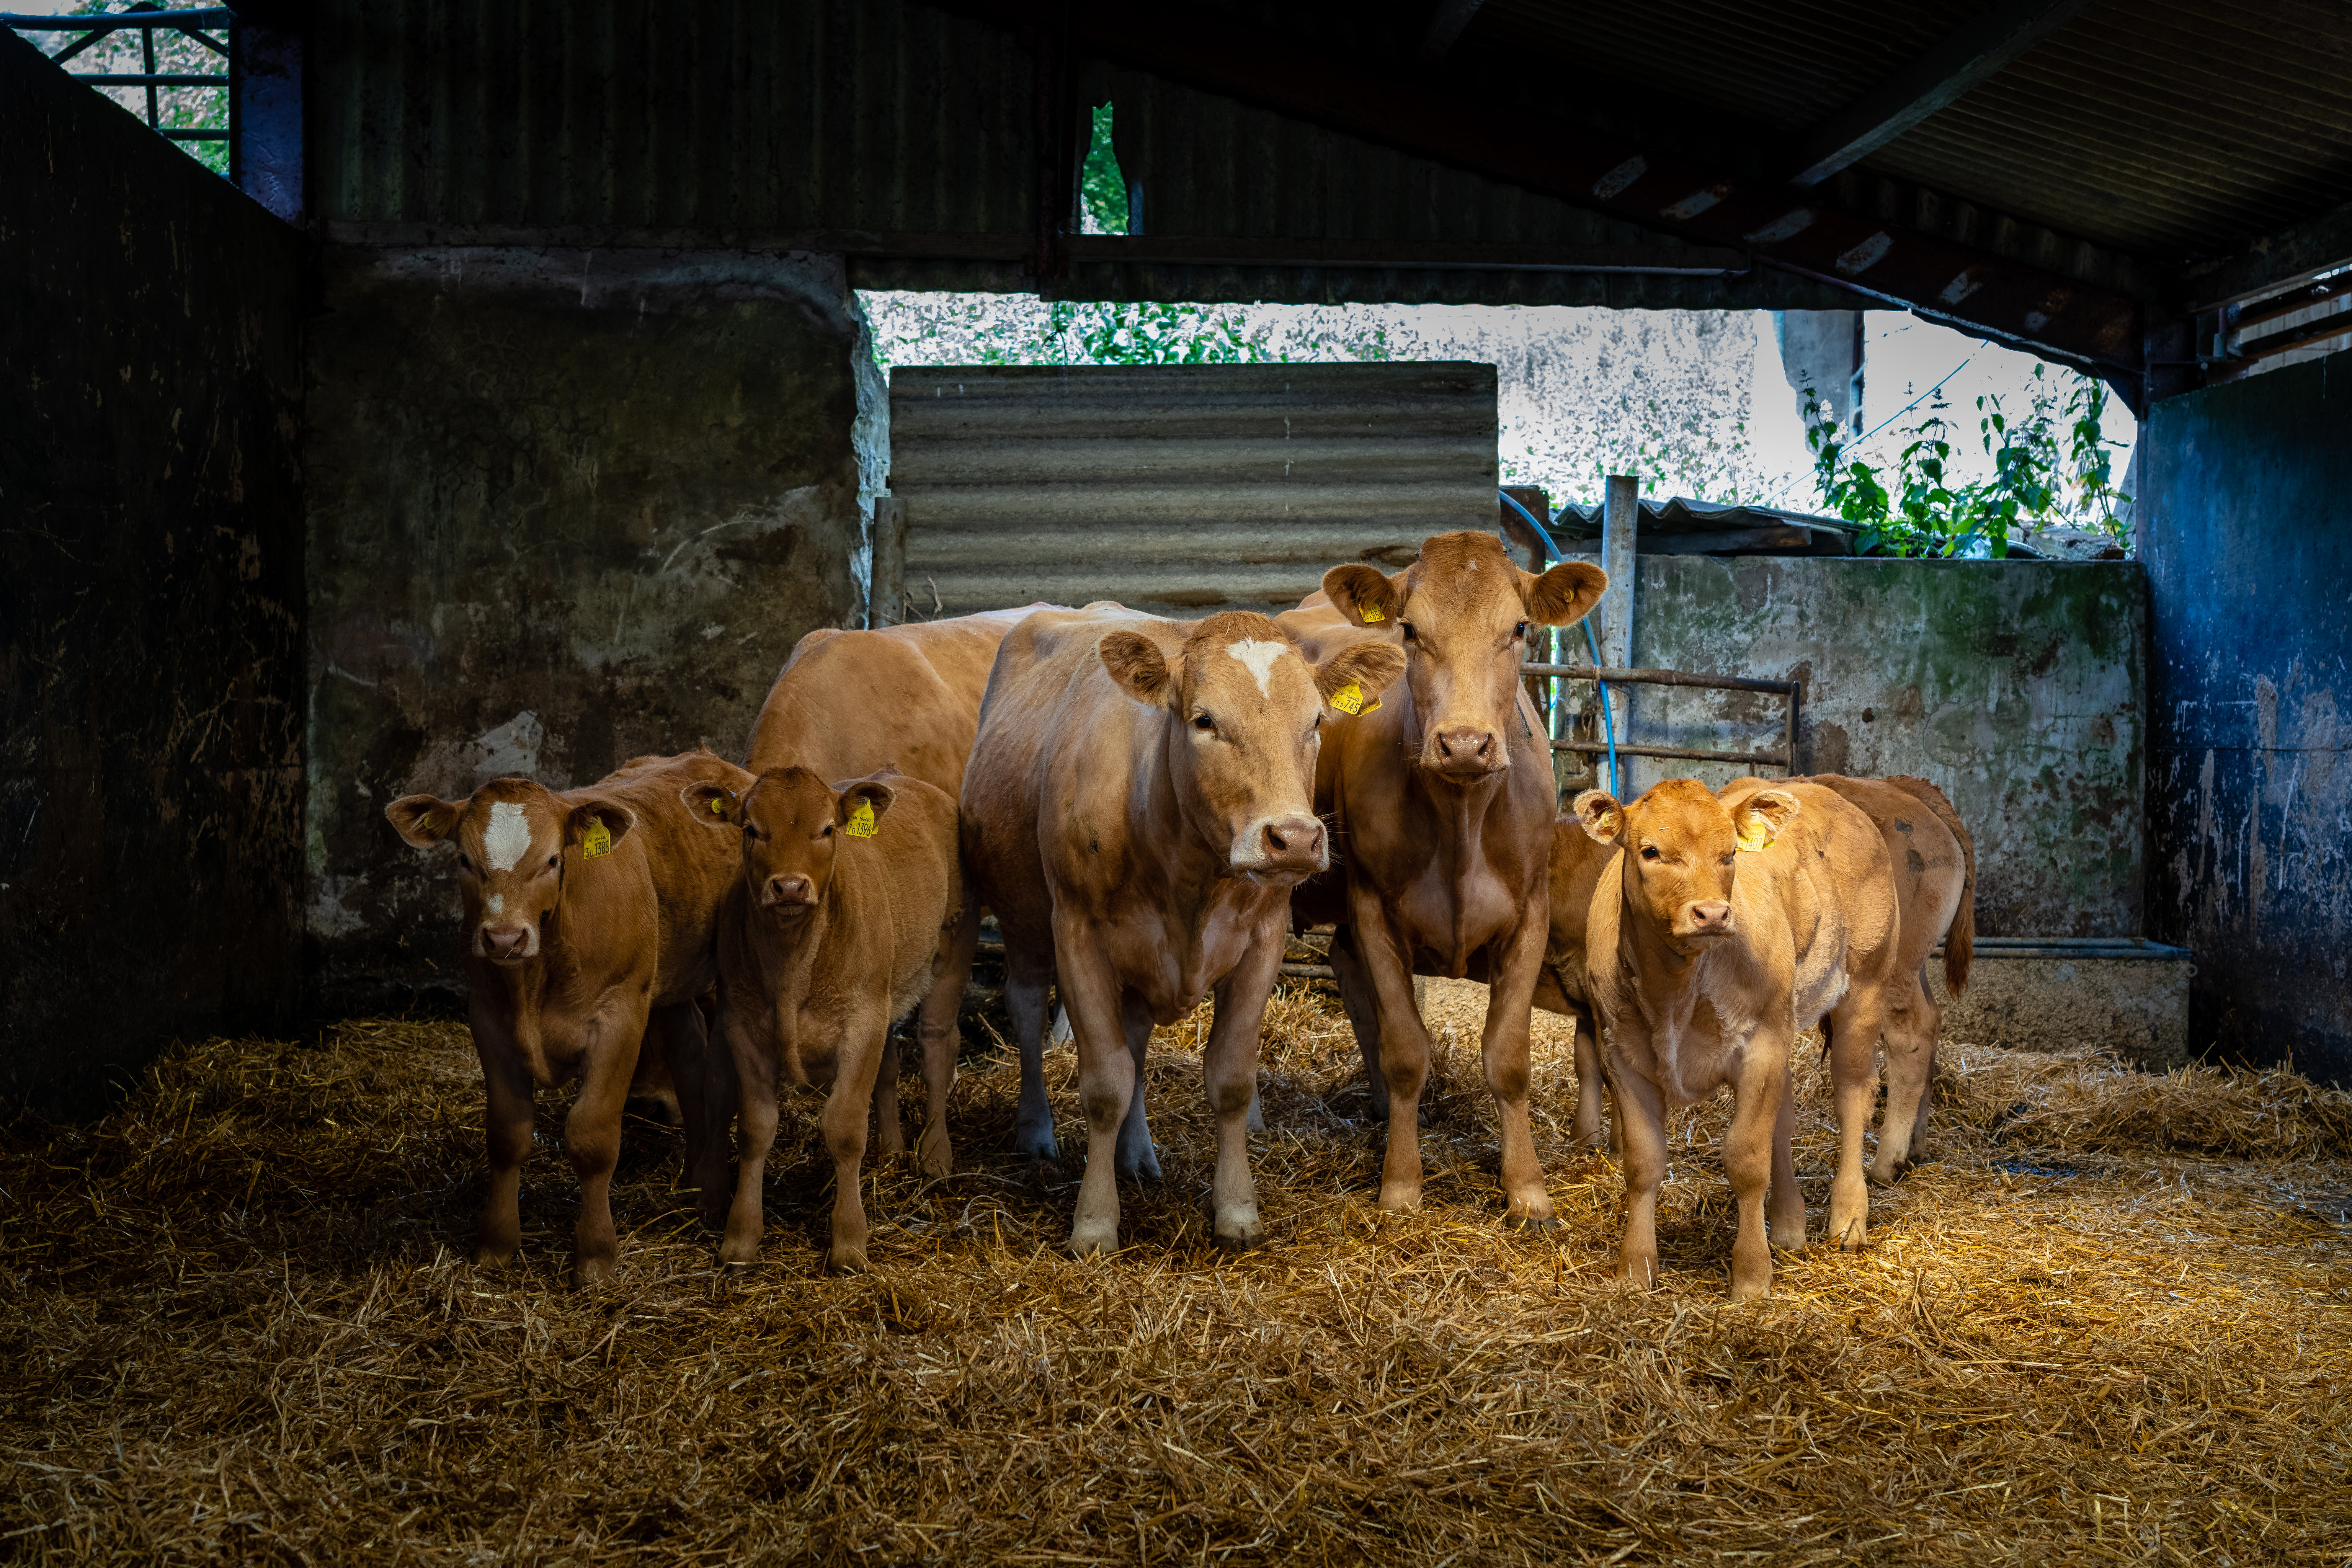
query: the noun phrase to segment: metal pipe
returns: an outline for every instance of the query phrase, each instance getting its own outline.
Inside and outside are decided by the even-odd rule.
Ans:
[[[1634,476],[1614,475],[1606,478],[1601,563],[1609,581],[1597,613],[1601,614],[1600,653],[1610,668],[1623,668],[1632,667],[1633,600],[1637,563],[1640,480]],[[1631,693],[1621,693],[1615,730],[1628,742],[1634,737],[1634,704]],[[1622,799],[1640,793],[1641,787],[1636,771],[1626,767],[1616,789]],[[1629,754],[1629,747],[1620,744],[1616,754]]]
[[[1755,753],[1626,744],[1620,742],[1614,748],[1615,754],[1621,756],[1642,756],[1663,759],[1763,765],[1787,769],[1786,758],[1780,753],[1759,752]],[[1587,754],[1601,754],[1610,750],[1606,743],[1572,741],[1553,742],[1552,749]]]
[[[1529,663],[1522,667],[1525,673],[1551,675],[1576,679],[1602,681],[1614,684],[1643,684],[1764,692],[1778,695],[1791,695],[1799,689],[1795,682],[1700,675],[1673,670],[1613,668],[1581,665]]]

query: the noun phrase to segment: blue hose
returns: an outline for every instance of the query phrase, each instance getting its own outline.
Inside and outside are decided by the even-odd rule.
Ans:
[[[1621,771],[1614,742],[1613,725],[1606,684],[1595,680],[1602,712],[1612,790],[1622,802],[1623,796]],[[1554,560],[1564,559],[1564,554],[1545,526],[1530,510],[1506,491],[1497,490],[1499,498],[1528,522]],[[1581,623],[1595,668],[1601,668],[1601,660],[1588,615]]]

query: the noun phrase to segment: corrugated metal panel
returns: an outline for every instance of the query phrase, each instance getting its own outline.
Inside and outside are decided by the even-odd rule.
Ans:
[[[1075,605],[1105,598],[1164,614],[1194,616],[1216,608],[1286,609],[1318,586],[1324,570],[1344,561],[1409,563],[1427,534],[1462,528],[1497,529],[1496,370],[1487,364],[1440,363],[1174,366],[900,368],[891,375],[891,492],[905,510],[905,587],[917,615],[952,615],[1044,601]]]

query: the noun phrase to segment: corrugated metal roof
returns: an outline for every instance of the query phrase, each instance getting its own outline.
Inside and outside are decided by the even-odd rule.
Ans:
[[[1427,363],[1176,366],[898,368],[891,376],[891,492],[905,513],[905,588],[919,616],[953,615],[1045,601],[1076,605],[1104,597],[1157,613],[1193,616],[1215,608],[1286,609],[1316,588],[1328,567],[1349,560],[1409,564],[1427,534],[1468,527],[1497,531],[1496,370],[1487,364]]]
[[[2235,0],[2099,0],[1998,73],[1864,160],[1861,167],[2158,263],[2226,251],[2352,196],[2352,31],[2342,10],[2288,0],[2253,5]],[[1654,92],[1657,121],[1671,126],[1677,103],[1703,107],[1717,135],[1727,116],[1764,131],[1758,150],[1819,121],[1946,37],[1981,7],[1913,0],[1793,0],[1766,7],[1734,0],[1659,0],[1635,8],[1579,0],[1489,0],[1474,17],[1461,48],[1518,59],[1538,79],[1552,66]]]

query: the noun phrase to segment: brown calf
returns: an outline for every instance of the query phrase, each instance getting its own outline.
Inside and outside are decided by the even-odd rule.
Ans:
[[[1870,819],[1830,790],[1799,782],[1774,785],[1727,805],[1692,779],[1663,782],[1630,805],[1595,789],[1578,796],[1574,811],[1589,835],[1620,848],[1616,876],[1602,875],[1589,906],[1586,954],[1588,993],[1608,1024],[1607,1070],[1625,1157],[1626,1226],[1620,1257],[1623,1277],[1646,1286],[1656,1280],[1655,1204],[1665,1170],[1664,1110],[1733,1089],[1736,1103],[1723,1153],[1740,1214],[1732,1262],[1732,1298],[1745,1300],[1769,1292],[1771,1247],[1803,1247],[1806,1213],[1793,1168],[1791,1057],[1795,1034],[1828,1015],[1833,1019],[1832,1073],[1842,1139],[1830,1209],[1830,1233],[1846,1248],[1864,1244],[1868,1200],[1860,1152],[1875,1088],[1874,1057],[1887,993],[1897,976],[1898,914],[1885,845]]]
[[[1384,688],[1402,664],[1395,648],[1368,645],[1311,666],[1283,630],[1264,616],[1229,611],[1198,623],[1169,622],[1102,605],[1034,615],[1006,638],[992,675],[963,792],[963,845],[976,895],[995,910],[1005,935],[1010,1005],[1024,1060],[1020,1135],[1028,1147],[1052,1136],[1041,1064],[1046,985],[1057,983],[1075,1032],[1089,1149],[1069,1245],[1079,1256],[1118,1246],[1116,1173],[1156,1176],[1140,1071],[1152,1025],[1175,1021],[1213,989],[1216,1015],[1203,1054],[1206,1094],[1219,1119],[1213,1230],[1220,1243],[1245,1247],[1261,1237],[1244,1133],[1264,1007],[1282,961],[1291,886],[1328,864],[1325,828],[1312,812],[1314,773],[1325,702],[1343,689]]]
[[[768,696],[753,726],[747,763],[754,774],[801,765],[825,781],[863,777],[887,767],[957,797],[975,733],[981,700],[998,647],[1008,631],[1039,605],[864,631],[817,629],[802,637]],[[946,1174],[953,1163],[945,1110],[960,1047],[957,1017],[978,936],[980,908],[971,904],[954,934],[941,984],[931,990],[918,1021],[928,1109],[917,1146],[921,1168],[931,1176]],[[905,1149],[898,1105],[896,1057],[885,1058],[875,1088],[878,1152],[887,1158]]]
[[[844,1272],[866,1268],[868,1230],[859,1193],[868,1106],[888,1050],[888,1029],[938,984],[963,906],[956,804],[944,791],[890,771],[832,786],[803,767],[765,773],[740,796],[716,784],[691,784],[683,795],[697,822],[741,832],[741,868],[721,919],[718,945],[721,985],[718,1033],[731,1057],[738,1083],[743,1148],[720,1256],[729,1264],[748,1264],[756,1257],[763,1227],[761,1181],[778,1126],[778,1077],[830,1090],[820,1123],[837,1171],[828,1267]]]
[[[1549,1223],[1554,1216],[1528,1129],[1529,1008],[1542,968],[1549,923],[1548,880],[1557,801],[1548,739],[1520,683],[1528,632],[1536,625],[1571,626],[1597,604],[1607,578],[1589,563],[1563,563],[1538,576],[1517,567],[1494,535],[1469,531],[1428,538],[1414,565],[1391,577],[1358,564],[1332,568],[1323,591],[1341,619],[1398,641],[1406,658],[1403,677],[1359,714],[1333,724],[1317,769],[1317,807],[1335,822],[1339,868],[1298,896],[1299,919],[1336,922],[1331,962],[1368,1070],[1375,1112],[1389,1127],[1379,1204],[1389,1210],[1418,1206],[1423,1190],[1416,1118],[1432,1046],[1413,998],[1414,973],[1483,979],[1491,988],[1481,1051],[1499,1123],[1507,1224]]]
[[[419,794],[392,802],[385,814],[405,840],[419,848],[455,843],[465,912],[470,1024],[484,1071],[490,1184],[478,1228],[478,1254],[487,1261],[510,1258],[520,1244],[519,1167],[532,1141],[532,1092],[578,1074],[583,1083],[565,1126],[565,1148],[583,1188],[574,1262],[583,1283],[610,1275],[618,1257],[608,1198],[625,1097],[647,1027],[676,1062],[700,1064],[706,1052],[698,999],[715,982],[712,935],[719,903],[734,877],[734,846],[694,826],[677,792],[689,784],[746,787],[750,775],[704,750],[667,759],[641,759],[589,788],[559,794],[527,779],[497,779],[454,804]],[[714,1192],[724,1184],[723,1122],[702,1100],[699,1076],[680,1074],[689,1182]]]

